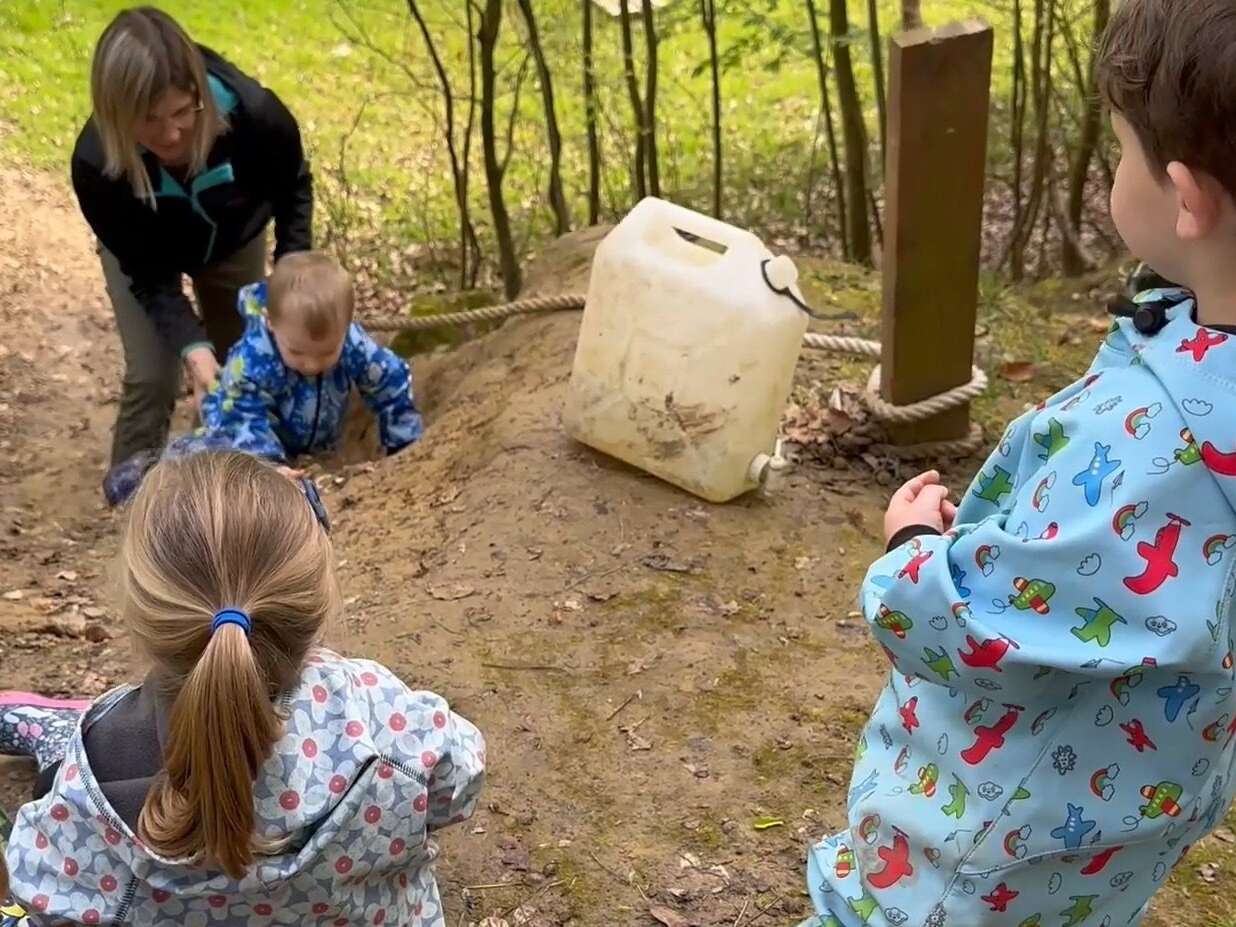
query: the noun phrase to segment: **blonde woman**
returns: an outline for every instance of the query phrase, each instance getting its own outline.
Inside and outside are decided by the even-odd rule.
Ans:
[[[122,614],[131,639],[151,669],[141,686],[124,686],[96,700],[75,725],[45,795],[18,811],[7,851],[12,897],[37,923],[84,924],[372,925],[446,927],[432,863],[438,853],[431,832],[469,817],[476,804],[484,776],[485,746],[480,732],[432,692],[411,690],[384,666],[318,648],[323,628],[338,615],[340,600],[330,539],[297,485],[254,457],[231,451],[164,461],[149,473],[132,504],[121,556]],[[35,738],[23,744],[0,743],[0,750],[32,753],[43,763],[59,759]],[[47,712],[13,706],[7,713],[41,726]]]
[[[93,114],[81,132],[72,157],[72,179],[81,210],[98,239],[104,275],[124,349],[125,375],[112,449],[113,466],[143,451],[163,448],[184,364],[197,398],[214,382],[220,362],[244,326],[236,310],[237,289],[265,276],[266,226],[274,219],[276,256],[311,248],[312,185],[296,121],[277,97],[212,51],[194,44],[174,20],[159,10],[145,7],[122,11],[104,31],[95,50],[91,79]],[[198,312],[181,288],[184,274],[193,280]]]

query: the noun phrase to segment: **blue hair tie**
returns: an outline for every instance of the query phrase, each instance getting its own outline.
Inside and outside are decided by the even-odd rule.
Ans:
[[[252,621],[248,614],[242,610],[234,608],[226,608],[217,612],[214,616],[211,627],[212,634],[221,627],[228,624],[234,624],[242,628],[247,637],[252,631]]]

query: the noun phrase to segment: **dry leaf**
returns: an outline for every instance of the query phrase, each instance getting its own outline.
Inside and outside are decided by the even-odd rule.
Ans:
[[[1216,864],[1212,862],[1207,862],[1198,867],[1197,872],[1202,881],[1211,884],[1216,882],[1221,868]]]
[[[78,574],[74,571],[70,570],[66,570],[58,573],[56,578],[68,582],[76,582],[78,578]]]
[[[95,606],[82,608],[82,612],[85,617],[89,619],[99,619],[105,617],[106,613],[105,609]]]
[[[427,590],[432,597],[440,601],[455,601],[472,596],[476,591],[474,587],[464,584],[455,583],[448,586],[432,586]]]
[[[1037,375],[1036,367],[1032,362],[1024,361],[1016,361],[1005,364],[1000,370],[1000,376],[1007,381],[1017,383],[1029,382]]]
[[[632,752],[645,751],[650,751],[652,748],[652,743],[633,732],[628,732],[627,736],[630,748]]]
[[[689,573],[693,571],[691,566],[675,560],[664,554],[655,554],[645,557],[641,562],[648,568],[662,572]]]
[[[3,598],[10,601],[19,601],[24,598],[24,592],[21,590],[14,590],[4,593]]]
[[[651,905],[649,909],[649,914],[659,923],[666,927],[689,927],[690,922],[686,918],[669,908],[659,905]]]

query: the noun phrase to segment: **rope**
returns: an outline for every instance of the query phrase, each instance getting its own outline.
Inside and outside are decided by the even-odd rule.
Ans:
[[[497,321],[516,315],[543,312],[583,309],[585,298],[580,294],[531,297],[503,304],[456,312],[443,314],[366,321],[365,326],[368,330],[378,332],[419,331],[484,321]]]
[[[581,293],[532,297],[492,306],[444,314],[366,321],[365,328],[377,332],[418,331],[484,321],[497,321],[517,315],[544,312],[578,310],[584,308],[585,298]],[[890,403],[881,397],[881,368],[877,363],[870,375],[861,398],[874,418],[888,424],[908,424],[929,419],[943,412],[966,405],[987,390],[988,379],[984,371],[974,366],[969,382],[917,402],[901,405]],[[971,454],[983,444],[983,435],[977,423],[971,423],[969,434],[965,438],[930,442],[906,446],[877,445],[879,452],[905,459],[916,459],[935,456],[955,456]],[[828,353],[879,359],[882,353],[881,342],[855,337],[808,333],[803,338],[803,346]]]

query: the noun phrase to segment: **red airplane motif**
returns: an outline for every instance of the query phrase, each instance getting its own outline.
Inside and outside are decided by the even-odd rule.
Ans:
[[[913,729],[918,727],[920,723],[917,718],[916,711],[918,700],[916,695],[898,708],[902,721],[902,725],[908,733],[912,733]]]
[[[1113,855],[1121,849],[1118,845],[1104,850],[1091,859],[1080,871],[1082,875],[1090,876],[1100,873],[1107,865]]]
[[[1168,522],[1156,531],[1154,543],[1140,542],[1137,546],[1137,553],[1147,563],[1141,575],[1125,578],[1123,582],[1129,590],[1138,595],[1147,595],[1154,592],[1170,578],[1178,575],[1179,569],[1174,558],[1183,527],[1189,526],[1191,522],[1167,512]]]
[[[979,726],[975,728],[976,739],[974,744],[962,751],[960,755],[966,763],[973,766],[981,764],[993,750],[1001,748],[1005,742],[1005,736],[1014,725],[1019,717],[1020,710],[1017,706],[1006,705],[1007,711],[993,726]]]
[[[1227,727],[1227,738],[1224,749],[1231,745],[1233,738],[1236,738],[1236,713]]]
[[[1147,747],[1157,751],[1157,747],[1145,732],[1142,721],[1135,719],[1130,722],[1120,724],[1120,728],[1128,734],[1128,743],[1140,753],[1144,752]]]
[[[1236,476],[1236,452],[1227,453],[1219,451],[1217,447],[1207,440],[1201,447],[1202,460],[1211,471],[1220,476]]]
[[[920,569],[933,555],[934,551],[930,550],[914,555],[908,563],[900,571],[897,575],[897,578],[909,578],[914,585],[919,582]]]
[[[1191,353],[1194,361],[1198,363],[1202,362],[1209,349],[1227,341],[1228,335],[1221,333],[1212,333],[1203,328],[1199,328],[1198,332],[1192,340],[1182,340],[1176,353]]]
[[[975,668],[987,668],[999,672],[1003,672],[999,664],[1010,648],[1017,649],[1018,645],[1013,641],[1004,637],[993,638],[978,642],[971,635],[967,634],[966,643],[970,649],[968,653],[958,648],[959,656],[966,665]]]
[[[903,833],[897,831],[894,836],[892,847],[879,847],[876,854],[885,864],[883,869],[868,876],[867,881],[870,886],[877,889],[886,889],[891,887],[903,878],[912,874],[914,869],[909,861],[910,849],[909,842]]]
[[[1006,882],[1000,882],[989,895],[981,896],[981,900],[989,904],[993,912],[1004,913],[1007,909],[1008,904],[1014,900],[1021,893],[1008,889]]]

